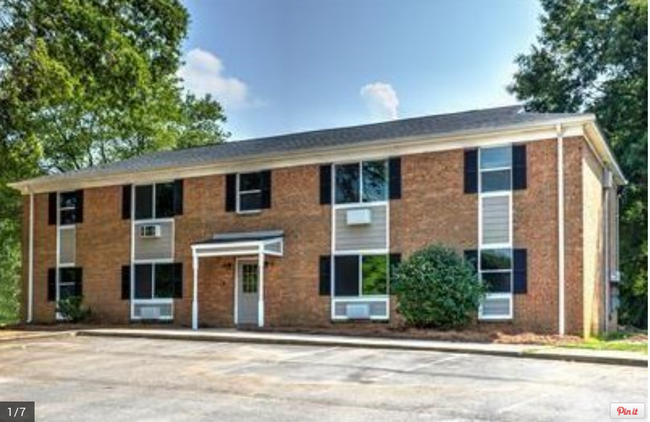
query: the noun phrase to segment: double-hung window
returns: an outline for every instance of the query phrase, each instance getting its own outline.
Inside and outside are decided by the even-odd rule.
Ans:
[[[241,173],[237,174],[237,212],[241,213],[254,212],[259,212],[262,208],[262,178],[260,172],[254,172],[250,173]]]
[[[61,192],[59,195],[59,226],[73,225],[76,223],[78,218],[79,196],[77,191],[70,192]]]
[[[382,160],[378,161],[367,161],[349,164],[339,164],[335,166],[335,204],[368,203],[386,201],[388,196],[388,174],[387,161]]]
[[[167,182],[165,183],[159,183],[148,185],[139,185],[135,186],[135,220],[141,220],[170,218],[175,215],[174,202],[174,182]]]
[[[508,319],[512,317],[513,268],[512,243],[512,146],[484,148],[479,150],[479,187],[480,197],[479,270],[481,281],[486,284],[487,294],[480,307],[479,318],[484,319]]]
[[[388,295],[388,260],[387,255],[343,255],[335,256],[334,263],[334,296],[343,297],[384,296]]]
[[[170,299],[174,297],[176,277],[182,277],[175,269],[178,264],[168,263],[153,263],[151,264],[135,264],[135,271],[134,299],[144,300],[149,299]]]

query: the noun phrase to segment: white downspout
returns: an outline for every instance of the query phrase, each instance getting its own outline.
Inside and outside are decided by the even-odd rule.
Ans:
[[[604,326],[605,332],[609,332],[609,324],[610,294],[610,288],[609,284],[610,274],[610,210],[610,187],[606,186],[604,190],[604,199],[605,203],[604,208],[604,267],[605,276],[604,278],[605,298],[605,315]],[[606,169],[605,176],[609,178],[609,175]]]
[[[563,136],[561,124],[556,125],[557,139],[557,155],[558,177],[558,308],[558,315],[559,335],[565,335],[565,244],[564,209],[564,180],[563,157]]]
[[[28,287],[27,310],[27,315],[26,322],[30,324],[33,320],[33,281],[34,243],[34,196],[33,192],[30,192],[29,227],[29,249],[28,272]]]

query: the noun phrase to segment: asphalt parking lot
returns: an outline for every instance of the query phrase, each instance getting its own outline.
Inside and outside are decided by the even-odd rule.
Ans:
[[[530,421],[555,420],[590,421],[609,420],[609,402],[647,402],[647,368],[643,368],[442,353],[273,345],[233,344],[208,342],[80,337],[71,337],[0,343],[0,400],[30,400],[36,402],[37,421],[183,421],[190,420],[249,421],[254,420],[287,421],[293,420],[308,421],[495,420]]]

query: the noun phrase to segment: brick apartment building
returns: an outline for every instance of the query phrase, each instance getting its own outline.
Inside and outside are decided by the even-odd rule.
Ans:
[[[592,114],[543,114],[524,112],[518,107],[497,108],[279,136],[177,151],[155,153],[104,166],[32,179],[11,184],[24,195],[24,317],[27,322],[55,322],[57,300],[80,294],[99,320],[108,323],[161,320],[196,328],[206,326],[324,326],[362,320],[398,324],[395,297],[390,293],[390,267],[402,258],[433,242],[452,247],[476,261],[481,279],[491,287],[478,312],[478,324],[490,329],[590,335],[616,325],[618,266],[618,189],[626,182]]]

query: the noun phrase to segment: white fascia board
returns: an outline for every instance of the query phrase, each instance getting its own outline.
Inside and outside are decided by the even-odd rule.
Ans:
[[[610,148],[602,131],[594,118],[585,124],[585,137],[594,149],[598,157],[603,163],[614,175],[618,184],[622,186],[629,184],[619,164]]]
[[[489,130],[460,131],[437,136],[428,136],[405,138],[392,138],[359,144],[347,145],[317,149],[313,148],[275,156],[269,155],[233,161],[209,163],[193,166],[164,168],[108,175],[99,175],[72,177],[62,179],[48,180],[47,176],[8,184],[13,188],[19,190],[25,195],[30,188],[35,193],[78,189],[139,183],[154,183],[163,180],[198,177],[239,172],[248,172],[297,166],[337,162],[343,160],[366,160],[381,159],[399,155],[406,155],[503,144],[508,143],[523,143],[556,138],[555,124],[561,123],[565,129],[565,136],[577,136],[584,135],[584,126],[589,123],[593,124],[594,119],[588,115],[558,119],[543,123],[517,125]]]

